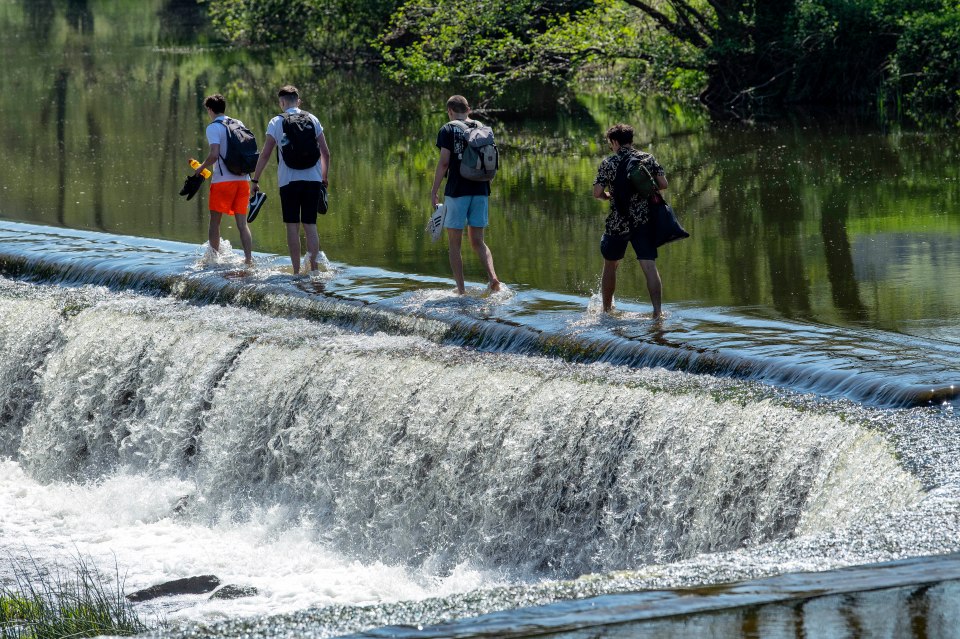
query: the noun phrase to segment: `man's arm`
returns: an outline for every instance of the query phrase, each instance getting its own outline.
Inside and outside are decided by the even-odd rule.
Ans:
[[[659,175],[655,177],[657,186],[660,190],[664,190],[668,188],[668,183],[665,177]]]
[[[597,199],[604,200],[610,200],[610,195],[604,188],[603,184],[593,184],[593,197]]]
[[[195,171],[194,175],[198,175],[203,169],[213,166],[217,161],[219,157],[219,151],[220,147],[219,143],[211,143],[209,152],[207,157]]]
[[[271,135],[267,134],[266,136],[264,145],[260,153],[260,155],[252,177],[253,186],[252,187],[254,193],[259,189],[258,181],[259,183],[260,176],[268,161],[276,144],[276,140]]]
[[[446,174],[449,166],[452,154],[450,149],[444,148],[440,148],[440,155],[436,169],[431,192],[432,204],[435,208],[439,201],[438,192],[442,181]]]
[[[321,159],[321,174],[322,180],[325,184],[328,183],[328,174],[330,162],[330,151],[324,135],[322,131],[317,138],[317,143],[320,151]]]

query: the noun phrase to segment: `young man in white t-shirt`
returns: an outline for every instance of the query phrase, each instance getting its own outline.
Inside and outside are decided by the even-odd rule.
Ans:
[[[301,102],[297,88],[287,84],[278,91],[279,104],[283,113],[271,119],[267,128],[265,142],[252,178],[253,192],[259,190],[259,178],[274,150],[278,147],[278,178],[283,219],[286,227],[287,242],[294,274],[299,274],[301,253],[299,226],[303,227],[311,271],[318,270],[320,247],[316,223],[321,197],[325,197],[330,159],[330,152],[320,123],[315,116],[299,109]],[[293,136],[295,126],[306,138],[297,138],[297,142],[305,139],[305,147],[293,148],[296,144],[288,139],[288,132]],[[293,162],[297,155],[296,166],[289,166],[288,161]]]
[[[234,174],[228,170],[222,157],[227,151],[227,129],[224,122],[226,102],[222,95],[214,94],[204,99],[204,105],[212,122],[206,129],[206,135],[209,146],[208,156],[196,170],[195,175],[209,167],[212,172],[209,205],[210,216],[208,234],[210,248],[219,253],[220,245],[220,223],[223,215],[229,215],[234,217],[240,236],[246,263],[252,265],[252,236],[247,223],[247,210],[249,198],[248,176]]]

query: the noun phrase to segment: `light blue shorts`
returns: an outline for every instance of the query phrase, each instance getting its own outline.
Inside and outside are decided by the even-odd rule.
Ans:
[[[467,226],[485,228],[488,224],[488,195],[476,195],[474,196],[465,196],[454,198],[448,197],[444,199],[447,209],[444,227],[452,229],[463,229]]]

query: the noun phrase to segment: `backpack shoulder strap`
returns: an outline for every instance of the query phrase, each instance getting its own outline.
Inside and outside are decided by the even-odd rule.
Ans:
[[[230,136],[229,134],[230,130],[227,121],[231,119],[225,116],[221,119],[215,121],[224,126],[227,133],[227,144],[223,146],[229,146],[229,140]],[[218,168],[222,176],[223,172],[223,169],[220,165],[219,160],[225,160],[225,156],[226,148],[221,148],[219,153]]]

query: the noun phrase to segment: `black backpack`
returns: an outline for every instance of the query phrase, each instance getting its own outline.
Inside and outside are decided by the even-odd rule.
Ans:
[[[220,156],[228,170],[232,173],[239,175],[251,174],[255,169],[259,156],[257,142],[253,133],[240,122],[231,118],[225,118],[219,122],[224,125],[227,131],[227,138],[226,153]]]
[[[282,156],[285,164],[292,169],[307,169],[315,166],[320,159],[320,152],[317,142],[318,132],[309,113],[302,111],[298,113],[284,113],[279,115],[282,119],[283,137],[279,145],[279,152]]]

